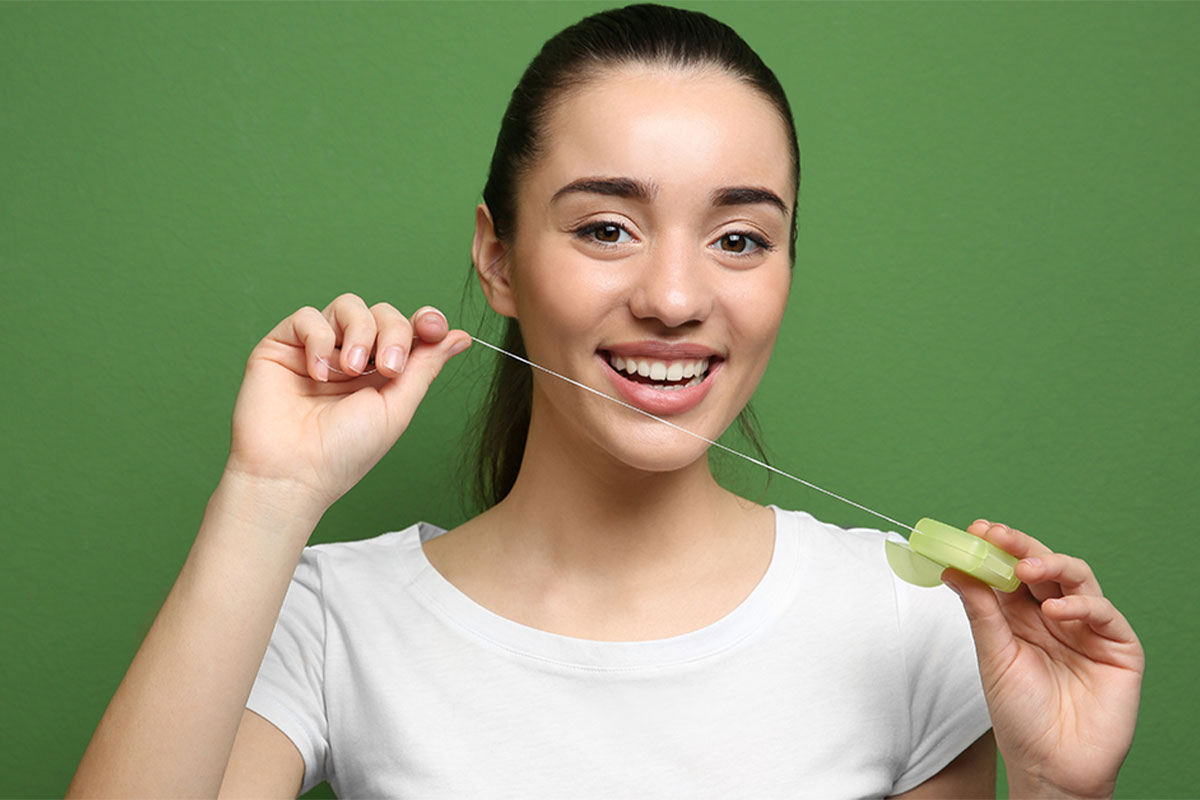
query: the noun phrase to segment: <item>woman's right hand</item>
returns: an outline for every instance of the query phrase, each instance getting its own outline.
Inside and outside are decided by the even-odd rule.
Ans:
[[[303,307],[282,321],[252,350],[234,409],[231,446],[225,475],[280,489],[292,501],[309,505],[295,511],[319,516],[373,467],[403,434],[425,393],[446,362],[472,344],[466,331],[451,330],[442,312],[426,305],[407,318],[387,302],[369,307],[355,294],[342,294],[322,311]],[[376,372],[363,376],[373,352]]]

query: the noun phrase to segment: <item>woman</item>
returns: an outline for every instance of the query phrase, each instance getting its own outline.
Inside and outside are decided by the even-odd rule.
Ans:
[[[756,505],[721,488],[711,476],[704,442],[515,361],[500,359],[480,459],[487,510],[448,533],[424,523],[371,539],[305,547],[318,518],[400,438],[432,380],[471,340],[428,306],[406,318],[392,306],[344,294],[322,310],[303,308],[282,321],[252,352],[236,405],[230,458],[183,571],[97,729],[68,795],[297,794],[326,778],[345,796],[926,796],[992,796],[998,744],[1014,796],[1106,796],[1131,742],[1144,662],[1138,640],[1085,565],[1001,524],[978,519],[969,530],[1020,557],[1021,590],[1006,596],[950,569],[944,579],[958,594],[903,585],[886,568],[881,532],[838,529],[801,512]],[[633,6],[592,16],[550,40],[522,77],[505,116],[476,223],[473,263],[490,307],[510,320],[505,345],[566,376],[713,439],[743,412],[767,365],[786,302],[794,256],[799,159],[790,107],[773,75],[731,29],[701,14],[656,6]]]

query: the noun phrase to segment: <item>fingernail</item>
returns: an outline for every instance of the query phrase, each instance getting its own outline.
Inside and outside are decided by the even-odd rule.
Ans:
[[[1042,566],[1042,562],[1039,558],[1033,557],[1023,559],[1021,563],[1025,564],[1028,568],[1037,568]]]
[[[398,347],[390,347],[385,352],[382,358],[384,366],[397,373],[402,372],[406,359],[406,355],[402,349]]]
[[[327,381],[329,372],[328,368],[323,361],[319,360],[315,369],[315,373],[318,381],[325,382]]]
[[[349,367],[355,371],[360,372],[365,368],[368,355],[366,348],[362,346],[356,346],[351,351],[348,361]]]
[[[444,314],[437,309],[431,308],[426,311],[422,316],[422,320],[427,322],[432,319],[438,322],[442,325],[448,328],[448,322]]]
[[[471,339],[465,339],[460,341],[451,348],[448,355],[451,357],[462,352],[469,347],[471,343]]]

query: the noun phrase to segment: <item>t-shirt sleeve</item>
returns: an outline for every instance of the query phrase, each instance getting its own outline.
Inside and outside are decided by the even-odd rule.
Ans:
[[[311,546],[304,548],[289,586],[260,669],[245,707],[261,715],[281,730],[295,745],[302,756],[305,767],[300,794],[304,794],[327,777],[326,765],[329,749],[324,697],[324,666],[325,620],[318,552]]]
[[[907,791],[935,775],[992,727],[981,682],[972,634],[961,600],[946,586],[928,588],[913,586],[893,576],[899,629],[910,702],[910,746],[908,761],[901,765],[892,789],[892,795]]]

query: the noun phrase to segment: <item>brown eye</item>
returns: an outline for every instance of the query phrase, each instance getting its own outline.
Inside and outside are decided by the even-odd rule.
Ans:
[[[574,232],[577,237],[594,244],[610,245],[625,244],[633,240],[624,226],[615,222],[601,221],[583,227]],[[626,238],[622,239],[623,234]]]
[[[731,246],[725,249],[729,252],[741,253],[746,252],[749,241],[745,236],[735,233],[730,233],[722,237],[722,242],[728,242]]]
[[[751,234],[743,232],[729,232],[719,239],[722,252],[739,256],[745,256],[753,254],[759,251],[769,251],[773,249],[769,242]]]

